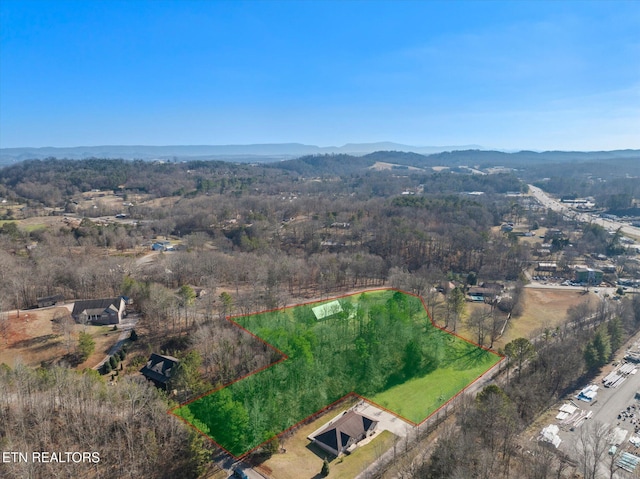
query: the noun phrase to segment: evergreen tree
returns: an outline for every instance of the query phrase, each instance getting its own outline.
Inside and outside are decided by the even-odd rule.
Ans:
[[[610,336],[605,325],[601,325],[596,332],[594,338],[589,342],[585,348],[584,355],[585,361],[588,368],[593,370],[604,366],[611,358],[612,352]]]
[[[118,365],[118,361],[115,355],[111,355],[113,356],[110,356],[109,361],[108,361],[110,365],[112,370],[116,369],[117,365]]]
[[[89,357],[95,350],[95,342],[91,336],[91,335],[85,332],[80,332],[79,336],[78,345],[78,350],[79,356],[82,362],[86,361]]]
[[[320,473],[322,477],[325,477],[329,475],[330,469],[328,460],[325,458],[323,462],[322,468]]]
[[[615,317],[609,321],[607,327],[608,333],[610,337],[610,341],[611,351],[614,352],[618,350],[621,346],[623,341],[623,330],[621,321],[619,317]]]

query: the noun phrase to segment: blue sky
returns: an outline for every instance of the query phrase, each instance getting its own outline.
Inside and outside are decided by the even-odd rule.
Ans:
[[[155,0],[113,1],[1,0],[0,5],[0,147],[106,145],[242,144],[296,142],[325,146],[356,142],[391,141],[419,146],[477,144],[489,148],[582,150],[640,148],[640,2],[518,1],[269,1]]]

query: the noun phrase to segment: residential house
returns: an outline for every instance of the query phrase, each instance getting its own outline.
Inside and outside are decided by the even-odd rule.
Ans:
[[[481,298],[484,300],[492,300],[500,294],[504,288],[502,284],[496,283],[485,282],[478,286],[469,287],[468,294],[475,301],[479,300],[474,298]]]
[[[179,360],[175,357],[153,353],[152,353],[147,363],[140,371],[147,379],[153,382],[156,387],[166,390],[167,384],[176,370],[176,366],[179,364]]]
[[[75,301],[72,316],[76,322],[83,323],[104,324],[119,324],[125,315],[126,307],[126,303],[123,297],[113,298]]]
[[[372,435],[375,431],[378,421],[352,409],[346,411],[323,427],[313,433],[308,438],[320,447],[331,454],[338,456],[342,453],[348,453],[352,452],[360,441]]]

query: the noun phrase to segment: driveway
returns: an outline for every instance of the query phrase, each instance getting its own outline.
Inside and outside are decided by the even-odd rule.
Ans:
[[[377,430],[387,430],[400,437],[406,437],[409,430],[413,430],[414,426],[396,416],[365,401],[363,401],[354,409],[371,418],[374,418],[378,420]]]
[[[107,354],[98,364],[93,367],[94,371],[100,369],[104,363],[108,361],[111,356],[120,350],[125,342],[129,337],[139,319],[139,314],[130,314],[118,325],[118,329],[121,331],[116,342],[109,350]]]

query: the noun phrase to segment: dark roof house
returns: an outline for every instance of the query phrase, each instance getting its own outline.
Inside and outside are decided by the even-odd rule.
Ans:
[[[147,363],[140,371],[145,377],[153,382],[158,388],[166,389],[167,384],[179,363],[178,359],[174,357],[152,353]]]
[[[352,409],[345,412],[309,437],[313,442],[326,451],[336,456],[344,452],[349,453],[355,448],[357,443],[374,433],[378,422]]]
[[[126,307],[125,301],[122,297],[114,298],[87,300],[75,301],[72,313],[74,320],[81,323],[86,323],[90,322],[96,324],[119,324],[124,316]]]

